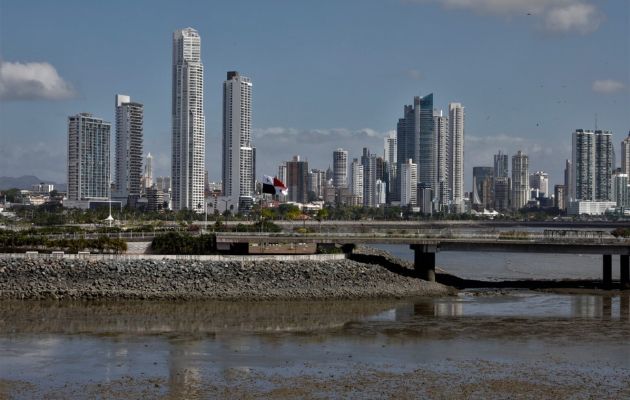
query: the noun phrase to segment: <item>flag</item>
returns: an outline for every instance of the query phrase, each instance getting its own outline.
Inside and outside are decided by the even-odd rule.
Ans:
[[[288,189],[282,181],[275,177],[274,176],[273,183],[273,184],[275,188],[276,194],[281,194],[285,196],[288,194]]]
[[[270,176],[266,175],[263,176],[262,187],[262,193],[267,193],[273,195],[277,194],[276,193],[276,189],[274,185],[274,180],[275,179]]]

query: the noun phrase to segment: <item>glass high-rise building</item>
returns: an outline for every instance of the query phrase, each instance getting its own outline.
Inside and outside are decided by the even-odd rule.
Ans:
[[[434,140],[433,101],[433,93],[423,96],[420,100],[420,118],[419,149],[418,158],[416,161],[418,168],[418,182],[423,183],[428,186],[433,185],[435,179],[434,148],[433,144]]]
[[[367,148],[363,148],[363,151],[361,159],[361,164],[363,167],[363,205],[367,207],[374,207],[377,205],[376,200],[376,179],[377,181],[376,167],[377,163],[375,154],[371,154]]]
[[[143,105],[139,103],[131,102],[130,96],[118,94],[115,97],[116,133],[115,164],[115,191],[114,196],[126,202],[129,195],[138,195],[142,192],[143,162]]]
[[[204,212],[205,132],[205,119],[203,103],[203,65],[201,59],[201,40],[197,31],[192,28],[184,28],[173,33],[172,76],[172,158],[171,162],[172,194],[172,206],[174,210],[190,209],[199,212]]]
[[[509,177],[509,172],[508,155],[503,153],[499,150],[498,154],[494,155],[494,177]]]
[[[251,141],[251,107],[252,83],[250,79],[241,75],[235,71],[231,71],[226,74],[228,79],[223,83],[223,140],[222,145],[223,153],[222,174],[223,196],[231,198],[232,204],[236,205],[240,203],[239,199],[253,196],[254,180],[254,152]]]
[[[480,209],[493,207],[493,192],[492,188],[494,175],[494,168],[487,166],[477,166],[473,168],[473,180],[472,178],[473,186],[471,201],[473,205]]]
[[[72,201],[91,200],[107,200],[110,195],[110,140],[111,124],[93,116],[87,112],[68,117],[68,199]]]

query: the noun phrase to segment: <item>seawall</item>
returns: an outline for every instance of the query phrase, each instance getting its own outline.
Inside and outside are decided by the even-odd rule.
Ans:
[[[454,293],[451,287],[420,280],[405,266],[396,269],[370,262],[369,258],[356,261],[336,255],[249,256],[172,256],[138,255],[109,256],[105,255],[66,255],[62,258],[24,255],[0,257],[0,298],[29,299],[206,299],[231,300],[314,299],[392,298],[416,296],[441,296]]]

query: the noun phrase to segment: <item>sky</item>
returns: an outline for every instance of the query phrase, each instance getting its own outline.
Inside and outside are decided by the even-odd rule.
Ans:
[[[349,151],[349,158],[360,157],[363,146],[382,155],[384,135],[394,130],[406,104],[413,104],[413,97],[434,93],[435,108],[447,110],[449,101],[465,105],[465,190],[470,190],[473,166],[489,166],[498,150],[511,155],[520,149],[530,156],[530,171],[548,171],[551,184],[561,184],[565,158],[571,158],[571,134],[576,128],[612,130],[616,152],[630,128],[630,2],[615,0],[469,0],[171,1],[58,1],[0,0],[0,176],[35,175],[44,180],[66,183],[67,116],[86,111],[113,123],[115,93],[125,94],[144,105],[144,151],[154,155],[154,176],[170,175],[171,83],[172,32],[189,26],[197,29],[202,39],[202,60],[205,68],[206,164],[211,181],[221,179],[222,84],[228,71],[235,70],[253,79],[252,112],[253,143],[257,148],[257,176],[276,174],[278,164],[298,154],[313,168],[326,168],[332,164],[332,152],[339,146]]]

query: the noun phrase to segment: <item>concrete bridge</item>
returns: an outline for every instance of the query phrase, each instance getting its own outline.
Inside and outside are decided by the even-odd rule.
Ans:
[[[262,233],[258,234],[246,233],[216,233],[217,247],[236,247],[247,244],[267,245],[272,244],[291,244],[308,243],[336,245],[353,244],[385,244],[408,245],[414,252],[414,264],[420,278],[435,282],[435,253],[442,251],[499,252],[572,254],[597,254],[602,255],[603,284],[609,288],[612,284],[612,255],[620,255],[620,282],[622,286],[630,284],[630,240],[620,239],[602,235],[598,230],[593,232],[580,232],[577,236],[556,235],[545,233],[520,232],[513,235],[503,233],[491,234],[472,234],[453,237],[429,237],[420,234],[399,236],[382,234],[280,234]]]

